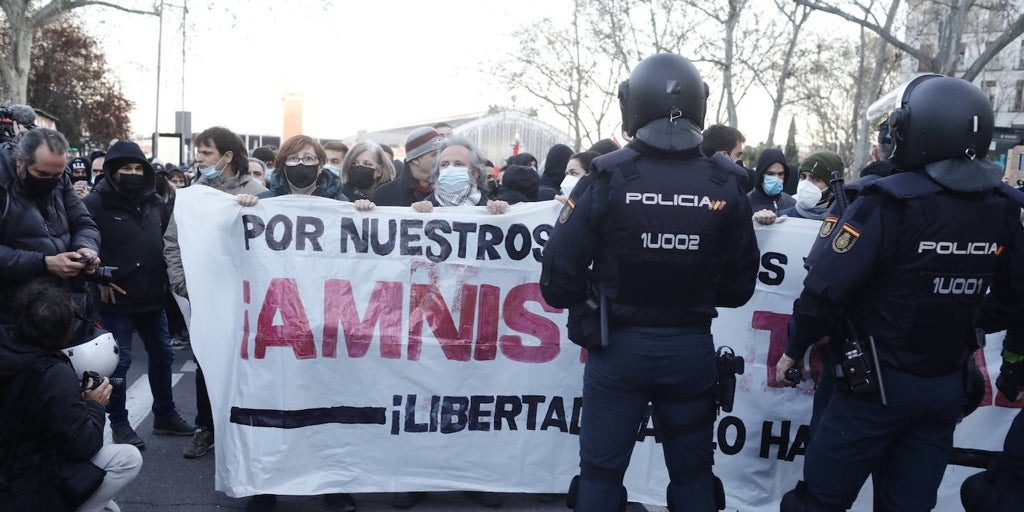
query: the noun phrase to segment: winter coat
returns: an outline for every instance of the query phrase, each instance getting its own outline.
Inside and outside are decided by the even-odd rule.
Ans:
[[[163,238],[164,243],[163,253],[171,290],[183,297],[188,297],[187,292],[184,272],[182,264],[176,224],[172,215]],[[222,176],[211,180],[201,177],[195,185],[204,185],[232,195],[247,194],[259,195],[267,190],[260,182],[247,174],[243,175],[237,175],[230,177]]]
[[[321,171],[317,181],[317,185],[311,195],[344,201],[349,201],[348,197],[344,194],[342,181],[340,177],[329,171]],[[269,198],[292,194],[282,173],[274,172],[274,178],[269,181],[270,189],[258,194],[259,198]]]
[[[14,341],[6,329],[0,329],[0,418],[4,419],[0,427],[0,511],[60,511],[73,509],[63,502],[54,487],[54,476],[65,472],[70,466],[89,461],[103,446],[104,410],[98,403],[82,399],[81,382],[64,355]],[[43,362],[50,363],[41,373],[35,366]]]
[[[103,179],[83,201],[99,227],[102,238],[100,257],[105,266],[117,267],[114,282],[128,293],[116,296],[116,303],[101,305],[101,311],[122,314],[133,314],[146,313],[162,309],[167,280],[166,267],[163,257],[163,233],[169,219],[169,208],[154,191],[154,175],[147,169],[144,174],[146,183],[143,193],[137,198],[129,198],[118,191],[113,179]]]
[[[397,178],[387,183],[381,184],[376,190],[372,196],[372,202],[379,206],[411,206],[413,203],[425,200],[431,193],[421,193],[416,187],[416,180],[412,177],[407,166],[404,170],[398,173]]]
[[[0,146],[0,318],[3,311],[8,309],[13,295],[20,286],[35,278],[52,278],[54,283],[63,282],[48,272],[44,257],[85,248],[98,251],[100,246],[100,233],[88,211],[74,192],[73,187],[67,174],[61,175],[58,185],[40,200],[27,195],[17,175],[16,166],[10,145]]]

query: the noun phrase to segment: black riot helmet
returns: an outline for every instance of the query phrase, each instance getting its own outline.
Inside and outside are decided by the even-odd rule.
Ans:
[[[663,53],[646,58],[633,69],[628,80],[620,83],[618,96],[622,115],[622,128],[627,135],[661,147],[674,150],[687,149],[698,146],[702,140],[700,134],[704,125],[708,88],[695,66],[688,60],[676,54]],[[657,120],[657,127],[648,126]]]
[[[994,114],[988,98],[978,87],[962,79],[930,74],[916,77],[902,87],[887,122],[893,147],[890,161],[898,168],[908,170],[923,167],[928,175],[947,188],[964,192],[971,192],[994,188],[1000,184],[1003,172],[997,165],[985,159],[994,131]]]

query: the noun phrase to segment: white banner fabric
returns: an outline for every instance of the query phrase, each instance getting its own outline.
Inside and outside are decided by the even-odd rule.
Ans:
[[[175,214],[191,302],[191,340],[210,392],[216,427],[216,488],[234,497],[257,494],[312,495],[324,493],[469,490],[540,493],[564,492],[578,469],[578,438],[584,353],[565,338],[566,311],[547,306],[539,294],[540,254],[561,206],[554,202],[515,205],[504,215],[490,215],[482,208],[447,209],[421,215],[408,208],[382,208],[358,213],[352,204],[305,196],[284,196],[242,209],[232,197],[204,186],[179,190]],[[785,345],[786,323],[805,274],[802,261],[817,234],[818,222],[793,220],[756,230],[762,255],[756,293],[743,309],[722,309],[712,328],[717,345],[728,345],[746,359],[746,372],[739,379],[734,412],[718,416],[715,473],[725,482],[728,510],[775,511],[782,495],[800,480],[813,388],[809,381],[794,389],[776,386],[773,368]],[[664,505],[667,474],[651,420],[641,427],[626,480],[630,501]],[[957,428],[956,445],[998,451],[1016,408],[988,392],[984,405]],[[977,469],[950,467],[941,487],[938,510],[959,510],[959,483]],[[1002,335],[992,337],[981,361],[994,383]],[[870,510],[870,482],[854,510]]]

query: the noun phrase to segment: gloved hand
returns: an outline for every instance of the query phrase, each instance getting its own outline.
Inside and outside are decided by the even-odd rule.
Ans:
[[[1016,401],[1024,396],[1024,360],[1012,361],[1004,358],[1000,369],[1000,373],[996,381],[996,386],[999,391],[1011,401]]]

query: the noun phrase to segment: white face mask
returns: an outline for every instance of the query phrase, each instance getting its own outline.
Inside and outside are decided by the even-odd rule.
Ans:
[[[805,209],[809,209],[813,208],[821,201],[822,195],[822,191],[813,183],[808,179],[804,179],[799,182],[796,193],[796,201],[798,205]]]
[[[566,175],[560,185],[562,195],[569,196],[571,192],[578,182],[580,178],[570,175]]]

